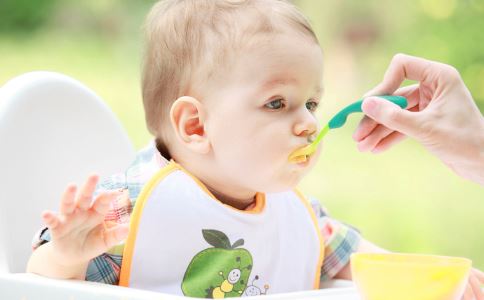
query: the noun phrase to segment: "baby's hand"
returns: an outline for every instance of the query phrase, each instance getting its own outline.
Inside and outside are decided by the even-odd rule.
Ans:
[[[92,174],[78,193],[76,185],[72,184],[68,186],[61,199],[60,210],[59,214],[49,211],[43,212],[42,217],[47,226],[49,227],[51,236],[51,246],[55,256],[58,258],[58,262],[65,266],[72,266],[84,264],[105,252],[125,238],[128,232],[128,225],[117,225],[108,229],[105,226],[104,219],[109,210],[111,201],[122,194],[118,191],[104,192],[98,195],[94,201],[92,201],[92,196],[98,181],[98,176]]]

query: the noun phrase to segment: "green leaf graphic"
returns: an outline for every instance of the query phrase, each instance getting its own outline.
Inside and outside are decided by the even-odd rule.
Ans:
[[[232,246],[232,249],[236,249],[234,248],[244,245],[244,240],[242,239],[237,240]]]
[[[204,229],[202,231],[204,239],[211,245],[216,248],[229,249],[231,249],[231,247],[229,239],[223,232],[216,230],[212,230]]]

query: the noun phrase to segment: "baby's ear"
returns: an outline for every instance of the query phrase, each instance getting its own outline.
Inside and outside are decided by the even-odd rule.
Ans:
[[[177,139],[184,146],[195,152],[202,154],[208,153],[210,149],[210,144],[204,126],[204,121],[205,117],[203,104],[193,97],[183,96],[179,98],[172,104],[170,112],[170,121]]]

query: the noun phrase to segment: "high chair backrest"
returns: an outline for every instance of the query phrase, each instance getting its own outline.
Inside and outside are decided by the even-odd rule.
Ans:
[[[112,112],[96,94],[79,82],[65,75],[49,72],[31,72],[12,79],[0,88],[0,271],[15,273],[25,271],[28,258],[31,253],[31,242],[34,235],[42,226],[41,213],[44,209],[58,210],[60,197],[67,184],[71,182],[82,184],[88,174],[97,173],[102,177],[114,173],[123,171],[134,157],[134,149],[124,130]]]

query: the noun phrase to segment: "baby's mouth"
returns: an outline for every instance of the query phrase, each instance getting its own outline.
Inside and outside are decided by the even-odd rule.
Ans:
[[[297,149],[291,153],[289,157],[289,161],[293,163],[303,163],[309,160],[310,156],[315,152],[316,148],[315,144],[313,143],[314,139],[314,135],[312,135],[308,137],[308,144]]]
[[[301,147],[292,152],[289,157],[289,161],[292,163],[303,163],[307,161],[309,159],[313,152],[309,150],[309,145],[308,145]]]
[[[293,160],[290,160],[294,163],[302,163],[306,162],[309,158],[309,155],[299,155],[301,156],[297,156],[291,159]]]

